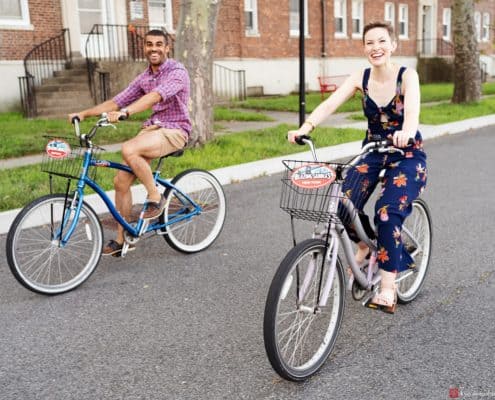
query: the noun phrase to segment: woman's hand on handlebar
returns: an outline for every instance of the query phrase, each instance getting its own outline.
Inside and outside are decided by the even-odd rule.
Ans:
[[[296,143],[296,138],[299,137],[304,136],[308,136],[311,131],[312,130],[310,126],[308,128],[308,124],[303,124],[300,128],[296,130],[292,130],[288,131],[288,141],[293,144]]]
[[[414,142],[414,137],[404,131],[400,130],[395,132],[393,136],[392,135],[388,135],[388,139],[392,140],[393,145],[398,148],[404,148],[408,146],[413,142]]]

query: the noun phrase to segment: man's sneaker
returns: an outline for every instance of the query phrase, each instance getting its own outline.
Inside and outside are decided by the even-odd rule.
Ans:
[[[104,255],[111,255],[115,257],[120,257],[123,246],[124,245],[119,243],[114,240],[110,240],[104,247],[102,251],[103,256]],[[135,246],[133,245],[129,245],[127,252],[135,250]]]
[[[162,194],[159,202],[148,201],[147,204],[147,208],[143,215],[143,219],[151,219],[156,218],[161,215],[165,207],[166,201],[165,197]]]

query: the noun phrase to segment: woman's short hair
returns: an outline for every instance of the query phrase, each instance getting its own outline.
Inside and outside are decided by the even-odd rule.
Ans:
[[[364,44],[364,39],[367,32],[372,29],[377,28],[383,28],[387,30],[392,40],[396,39],[395,38],[394,30],[391,24],[387,22],[372,22],[367,24],[366,24],[363,29],[363,42]]]

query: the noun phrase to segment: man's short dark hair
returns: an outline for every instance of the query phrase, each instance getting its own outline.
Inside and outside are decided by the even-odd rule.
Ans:
[[[162,30],[158,29],[151,29],[146,33],[145,37],[150,36],[162,36],[166,45],[169,44],[168,34]]]

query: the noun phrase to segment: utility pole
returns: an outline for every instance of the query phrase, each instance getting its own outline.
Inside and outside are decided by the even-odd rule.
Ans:
[[[305,110],[306,103],[305,102],[305,48],[304,44],[305,38],[305,13],[304,0],[299,0],[299,127],[304,123],[306,111]]]

